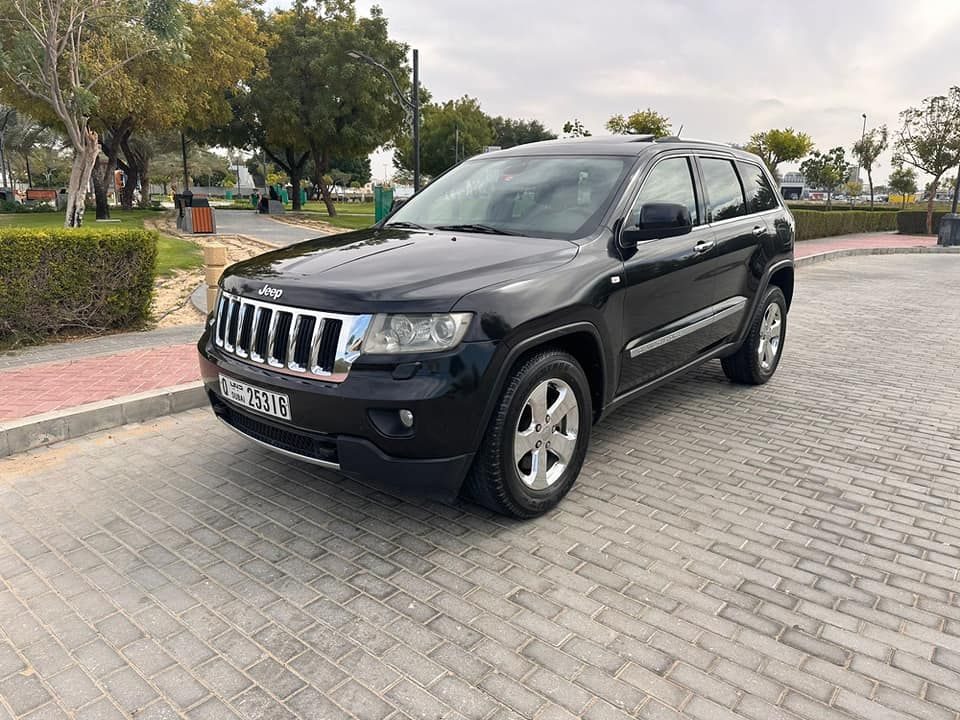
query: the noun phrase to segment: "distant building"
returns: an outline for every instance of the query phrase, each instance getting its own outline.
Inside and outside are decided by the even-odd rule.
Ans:
[[[787,200],[799,200],[806,197],[807,191],[805,179],[802,173],[794,171],[785,173],[782,177],[780,183],[780,188],[781,196]]]

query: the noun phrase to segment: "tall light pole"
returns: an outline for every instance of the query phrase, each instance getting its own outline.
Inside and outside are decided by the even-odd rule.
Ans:
[[[861,138],[861,147],[862,149],[862,144],[865,138],[865,133],[867,118],[867,113],[862,113],[863,122]],[[858,157],[856,182],[860,183],[860,174],[861,166],[859,158],[859,154]]]
[[[368,55],[358,50],[352,50],[347,53],[349,57],[362,61],[379,69],[390,78],[397,96],[402,105],[411,111],[413,115],[412,123],[414,166],[414,191],[418,192],[421,184],[420,171],[420,108],[419,85],[419,54],[417,49],[413,49],[413,78],[411,96],[409,101],[404,95],[395,76],[388,68]]]

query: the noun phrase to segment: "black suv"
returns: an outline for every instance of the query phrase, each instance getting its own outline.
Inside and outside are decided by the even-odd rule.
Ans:
[[[624,136],[530,144],[474,157],[447,172],[373,228],[301,243],[231,266],[222,279],[218,303],[199,344],[202,374],[215,414],[240,434],[282,453],[403,490],[453,497],[463,490],[490,509],[520,517],[536,516],[556,504],[575,482],[587,450],[592,425],[613,408],[699,364],[719,358],[730,380],[759,385],[773,376],[781,356],[794,284],[794,222],[759,157],[722,145],[683,139]]]

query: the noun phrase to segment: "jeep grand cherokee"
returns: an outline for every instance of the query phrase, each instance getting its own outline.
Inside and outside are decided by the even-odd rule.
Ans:
[[[534,517],[555,505],[569,490],[584,462],[592,426],[610,410],[686,370],[717,358],[731,381],[756,385],[770,380],[781,358],[793,288],[794,221],[758,157],[718,144],[669,138],[626,136],[532,144],[474,157],[454,167],[373,228],[305,242],[231,266],[222,278],[219,298],[199,345],[202,374],[215,414],[238,433],[284,454],[404,490],[454,497],[463,490],[490,509],[520,517]]]

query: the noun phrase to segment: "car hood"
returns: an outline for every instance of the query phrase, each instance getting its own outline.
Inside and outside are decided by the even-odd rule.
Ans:
[[[485,286],[542,272],[572,260],[578,252],[577,244],[564,240],[451,232],[381,228],[319,238],[267,253],[231,266],[224,273],[222,285],[228,292],[303,308],[345,313],[391,311],[443,312],[450,310],[460,297]],[[272,293],[260,293],[268,285]]]

